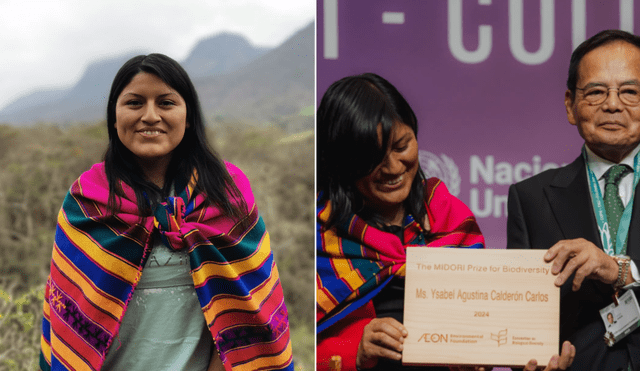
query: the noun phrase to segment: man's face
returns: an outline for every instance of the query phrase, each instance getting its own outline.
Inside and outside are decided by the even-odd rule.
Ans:
[[[583,90],[577,90],[573,100],[570,91],[565,92],[565,105],[569,123],[577,126],[580,134],[592,151],[601,157],[617,163],[633,150],[640,141],[640,105],[632,106],[626,105],[620,101],[617,89],[627,86],[640,86],[640,49],[624,41],[617,41],[599,47],[587,53],[579,63],[578,72],[577,87],[582,88],[594,86],[602,86],[615,89],[609,90],[606,100],[598,105],[590,105],[585,99]]]

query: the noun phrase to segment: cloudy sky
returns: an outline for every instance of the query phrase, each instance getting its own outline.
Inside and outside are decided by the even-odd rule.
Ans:
[[[100,0],[96,1],[76,0],[0,0],[0,72],[0,109],[23,94],[36,90],[51,89],[73,85],[79,78],[89,63],[106,57],[119,55],[135,51],[164,53],[179,61],[184,59],[199,40],[223,31],[240,33],[256,46],[276,47],[299,29],[311,22],[315,15],[315,0]]]

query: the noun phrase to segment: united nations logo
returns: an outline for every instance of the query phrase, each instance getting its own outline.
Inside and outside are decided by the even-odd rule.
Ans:
[[[442,180],[446,185],[450,193],[455,196],[458,196],[460,192],[461,179],[458,168],[452,159],[444,154],[441,154],[440,157],[427,151],[419,150],[419,157],[420,165],[427,178],[432,177],[436,177]]]

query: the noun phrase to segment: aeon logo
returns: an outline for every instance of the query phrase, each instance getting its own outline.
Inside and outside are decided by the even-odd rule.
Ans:
[[[423,333],[419,339],[418,338],[418,342],[422,342],[441,343],[448,343],[448,334],[428,333]]]
[[[460,174],[458,168],[452,159],[444,154],[440,154],[440,157],[427,151],[419,150],[419,157],[420,165],[427,178],[434,177],[441,179],[446,185],[450,193],[455,196],[458,196],[460,192],[461,180]]]

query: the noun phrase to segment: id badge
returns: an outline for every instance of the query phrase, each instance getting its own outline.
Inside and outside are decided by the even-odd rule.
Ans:
[[[618,298],[618,305],[613,303],[604,308],[599,311],[605,327],[605,334],[604,339],[608,346],[612,346],[634,330],[639,327],[640,315],[640,308],[633,290],[627,290],[623,295]]]

